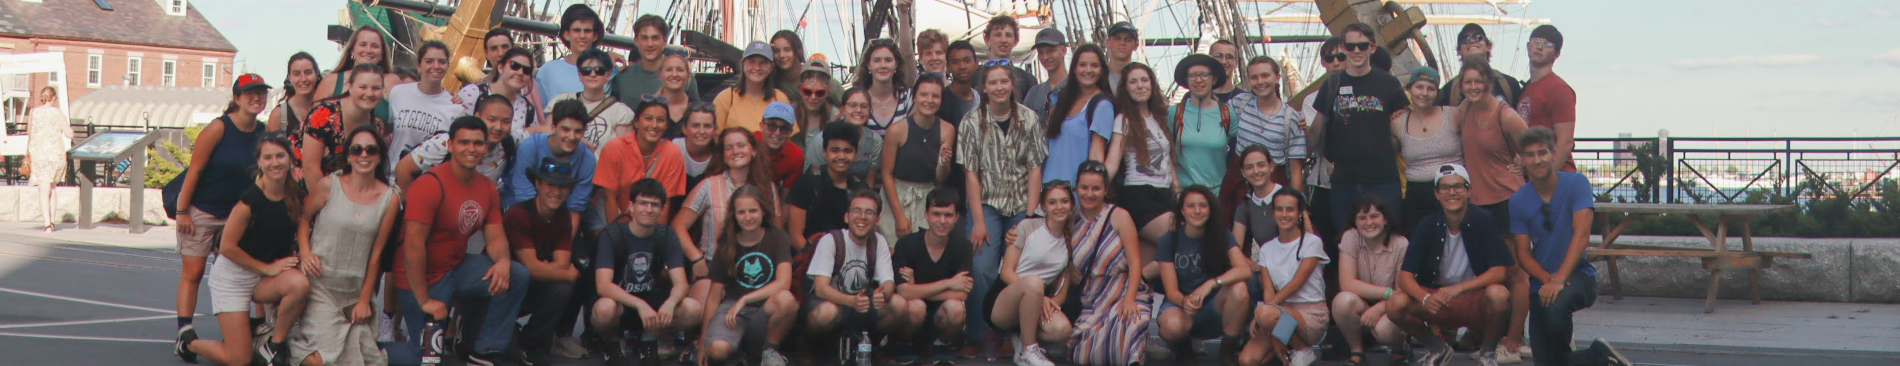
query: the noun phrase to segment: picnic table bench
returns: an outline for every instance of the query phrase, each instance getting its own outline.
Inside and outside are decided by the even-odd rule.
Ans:
[[[1755,305],[1760,303],[1759,278],[1761,269],[1772,267],[1774,258],[1812,258],[1810,253],[1755,251],[1750,223],[1754,217],[1775,212],[1794,209],[1793,205],[1741,204],[1665,204],[1643,203],[1598,203],[1595,207],[1598,222],[1603,224],[1602,242],[1586,251],[1589,258],[1607,260],[1612,296],[1619,301],[1623,298],[1617,260],[1622,257],[1690,257],[1701,258],[1703,268],[1710,271],[1705,312],[1713,313],[1722,272],[1726,270],[1747,270],[1749,295]],[[1710,243],[1710,248],[1692,248],[1615,244],[1629,223],[1643,217],[1663,214],[1686,215]],[[1731,221],[1739,223],[1743,248],[1739,251],[1728,250],[1726,243],[1730,235],[1729,226]],[[1618,213],[1629,215],[1612,226],[1610,215]],[[1704,215],[1716,216],[1713,231],[1703,219]]]

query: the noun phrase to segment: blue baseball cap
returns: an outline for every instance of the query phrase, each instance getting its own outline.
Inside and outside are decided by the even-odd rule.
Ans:
[[[778,119],[790,123],[796,122],[796,113],[793,107],[788,103],[781,101],[774,101],[767,106],[763,114],[763,119]]]

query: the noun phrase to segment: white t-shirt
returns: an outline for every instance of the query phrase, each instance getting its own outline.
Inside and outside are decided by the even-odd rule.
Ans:
[[[553,106],[563,100],[576,99],[582,101],[589,114],[602,103],[611,102],[615,104],[600,112],[585,128],[582,140],[592,151],[599,152],[606,142],[616,137],[613,132],[615,127],[632,124],[636,113],[628,106],[609,95],[604,100],[596,102],[588,102],[577,93],[566,93],[554,97],[547,105],[545,113],[552,117]]]
[[[1143,185],[1161,188],[1169,188],[1174,180],[1172,155],[1172,146],[1166,136],[1167,131],[1150,115],[1144,119],[1148,133],[1146,144],[1149,154],[1147,162],[1136,162],[1137,157],[1132,149],[1123,152],[1124,162],[1124,170],[1128,173],[1124,184],[1130,186]],[[1117,115],[1114,125],[1114,135],[1124,135],[1124,127],[1127,122],[1124,117]]]
[[[539,111],[535,111],[531,103],[525,95],[517,95],[512,104],[514,115],[511,124],[511,137],[517,142],[527,138],[526,128],[542,123],[538,121],[542,115]],[[467,84],[457,94],[467,115],[474,115],[480,98],[484,96],[486,92],[492,92],[492,88],[483,84]]]
[[[703,175],[706,170],[709,166],[712,158],[718,154],[710,154],[703,160],[694,161],[689,154],[684,153],[687,149],[686,141],[684,137],[671,139],[671,142],[681,149],[686,170],[688,177],[695,177]]]
[[[852,241],[848,234],[840,240],[839,235],[826,234],[819,238],[813,252],[811,265],[806,273],[810,276],[831,276],[831,285],[845,294],[857,295],[882,283],[891,282],[895,279],[891,256],[891,248],[885,238],[880,234],[872,232],[877,253],[874,272],[871,263],[867,263],[865,251],[870,247]],[[844,248],[844,265],[838,269],[838,274],[832,273],[837,265],[836,246],[840,241],[846,244]]]
[[[450,135],[446,133],[440,133],[432,136],[416,147],[408,156],[417,166],[420,172],[425,172],[446,161],[450,155],[448,146]],[[506,167],[507,157],[502,149],[496,147],[491,149],[476,168],[478,173],[492,180],[499,181]]]
[[[1277,291],[1285,291],[1284,287],[1292,280],[1298,270],[1301,260],[1305,258],[1319,258],[1320,266],[1330,262],[1330,258],[1323,252],[1323,243],[1320,238],[1308,232],[1294,242],[1283,242],[1277,237],[1260,245],[1257,249],[1255,257],[1257,263],[1267,270]],[[1318,302],[1324,301],[1325,276],[1324,271],[1316,268],[1298,291],[1286,301],[1295,303]]]
[[[389,138],[390,144],[387,154],[387,161],[393,162],[406,155],[433,135],[446,131],[454,119],[467,114],[464,108],[454,102],[454,94],[446,90],[433,95],[423,93],[419,88],[417,83],[407,83],[392,87],[386,95],[390,105],[390,121],[393,132]],[[390,164],[392,171],[395,164]]]
[[[1439,284],[1443,286],[1465,282],[1475,278],[1475,274],[1471,271],[1470,260],[1465,248],[1465,241],[1462,234],[1448,234],[1440,263]]]
[[[1021,250],[1015,271],[1020,278],[1040,277],[1046,283],[1053,283],[1067,266],[1071,255],[1065,239],[1057,237],[1050,232],[1047,225],[1040,218],[1023,221],[1019,228],[1034,228],[1017,243]]]

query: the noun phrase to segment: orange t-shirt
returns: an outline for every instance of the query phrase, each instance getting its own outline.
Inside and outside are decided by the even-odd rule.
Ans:
[[[619,197],[610,197],[612,203],[624,209],[630,207],[630,198],[626,195],[633,183],[649,177],[656,179],[664,186],[669,197],[682,197],[687,193],[684,155],[677,145],[661,141],[650,156],[640,149],[637,133],[624,135],[610,140],[602,147],[593,180],[595,185],[618,193]]]

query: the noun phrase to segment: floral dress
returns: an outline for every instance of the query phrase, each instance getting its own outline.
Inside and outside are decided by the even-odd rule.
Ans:
[[[67,165],[66,154],[72,144],[72,130],[66,115],[56,107],[48,105],[34,107],[30,118],[28,142],[31,172],[28,180],[30,185],[37,186],[55,183],[63,177]]]
[[[1116,308],[1126,293],[1129,264],[1119,236],[1109,219],[1116,206],[1109,204],[1093,217],[1085,217],[1075,230],[1081,236],[1072,250],[1072,265],[1084,275],[1080,288],[1081,311],[1073,320],[1074,334],[1070,341],[1072,362],[1081,365],[1126,365],[1143,362],[1147,335],[1151,325],[1152,311],[1149,302],[1138,302],[1137,316],[1125,318]],[[1147,288],[1140,288],[1141,293],[1149,292]]]

